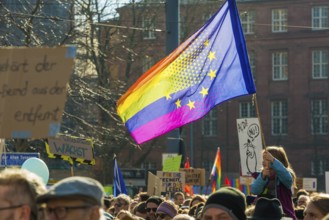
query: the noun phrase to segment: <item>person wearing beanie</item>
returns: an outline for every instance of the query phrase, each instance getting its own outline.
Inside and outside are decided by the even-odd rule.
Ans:
[[[257,199],[252,217],[249,219],[254,220],[279,220],[283,219],[284,215],[284,213],[282,207],[281,202],[276,198],[271,199],[263,197],[261,197]]]
[[[156,218],[155,214],[159,205],[163,202],[163,199],[161,197],[157,196],[152,196],[148,198],[146,202],[146,209],[147,213],[146,220],[155,220]]]
[[[218,190],[210,195],[207,200],[203,208],[202,213],[202,220],[213,220],[217,219],[238,220],[246,220],[245,209],[246,211],[246,199],[244,194],[239,190],[232,187],[223,187]]]
[[[171,220],[172,219],[177,215],[178,211],[178,206],[175,205],[175,203],[169,200],[162,202],[157,209],[156,214],[156,219],[159,220],[163,219],[167,220]]]

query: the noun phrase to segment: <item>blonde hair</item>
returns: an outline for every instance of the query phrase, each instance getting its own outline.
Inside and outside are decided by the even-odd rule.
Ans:
[[[7,201],[13,204],[18,201],[28,204],[31,208],[31,216],[30,216],[32,220],[37,219],[38,212],[37,207],[35,200],[37,196],[46,192],[46,187],[42,181],[41,177],[40,177],[33,173],[29,171],[24,169],[14,168],[6,168],[0,172],[0,185],[8,188],[8,191],[6,193],[7,197]]]
[[[290,163],[289,163],[287,155],[283,147],[281,146],[267,146],[265,150],[272,154],[272,156],[281,162],[287,169],[291,174],[293,178],[293,187],[296,188],[297,188],[296,181],[296,175],[292,168]]]

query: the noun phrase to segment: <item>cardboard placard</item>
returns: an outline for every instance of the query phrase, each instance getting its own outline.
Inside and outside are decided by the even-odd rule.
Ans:
[[[88,161],[94,160],[94,154],[93,149],[92,142],[90,139],[86,139],[76,138],[68,136],[59,136],[56,138],[48,138],[48,142],[50,153],[57,155],[63,155],[68,156],[72,158],[80,158],[86,160],[90,160]]]
[[[260,127],[258,118],[246,118],[242,119],[237,119],[237,126],[239,141],[240,158],[241,164],[241,170],[242,176],[251,176],[252,173],[261,170],[262,166],[262,143],[260,131]]]
[[[205,169],[199,168],[181,168],[180,170],[181,172],[185,172],[185,184],[197,186],[205,186]]]
[[[148,176],[147,193],[150,195],[155,195],[160,196],[161,194],[162,182],[160,178],[154,175],[150,172],[148,172]]]
[[[171,158],[166,158],[164,161],[163,170],[161,171],[168,172],[175,172],[179,171],[180,166],[182,157],[182,155],[176,155],[178,156],[169,157]]]
[[[157,171],[157,177],[159,177],[161,179],[162,183],[162,187],[161,192],[183,192],[185,183],[185,173],[183,172],[167,172]]]
[[[72,72],[73,68],[75,53],[75,47],[41,48],[9,47],[0,49],[0,138],[43,138],[56,135],[60,128],[60,123],[66,99],[66,85]]]

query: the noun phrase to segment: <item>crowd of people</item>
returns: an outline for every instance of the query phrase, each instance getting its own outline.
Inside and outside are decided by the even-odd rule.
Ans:
[[[65,178],[61,180],[47,189],[42,182],[41,178],[27,170],[16,168],[6,168],[0,172],[0,220],[7,220],[244,220],[248,219],[261,220],[282,220],[286,219],[301,220],[329,220],[329,195],[324,193],[310,193],[305,190],[300,189],[294,198],[291,190],[295,184],[295,176],[283,148],[279,147],[269,147],[263,151],[263,169],[259,174],[255,174],[255,180],[251,187],[253,195],[246,196],[238,189],[228,186],[224,186],[209,195],[187,195],[182,192],[176,192],[170,197],[155,195],[150,195],[146,192],[141,192],[133,197],[123,194],[116,196],[105,195],[102,184],[93,178],[76,176]]]

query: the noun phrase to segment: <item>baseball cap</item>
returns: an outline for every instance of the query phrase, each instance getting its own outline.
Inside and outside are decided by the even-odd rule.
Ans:
[[[46,193],[42,194],[37,197],[37,203],[45,203],[50,200],[54,199],[63,198],[73,198],[77,197],[86,199],[93,202],[96,206],[97,205],[103,206],[104,192],[103,187],[101,183],[94,179],[87,177],[77,176],[72,177],[68,177],[63,179],[50,187]]]

